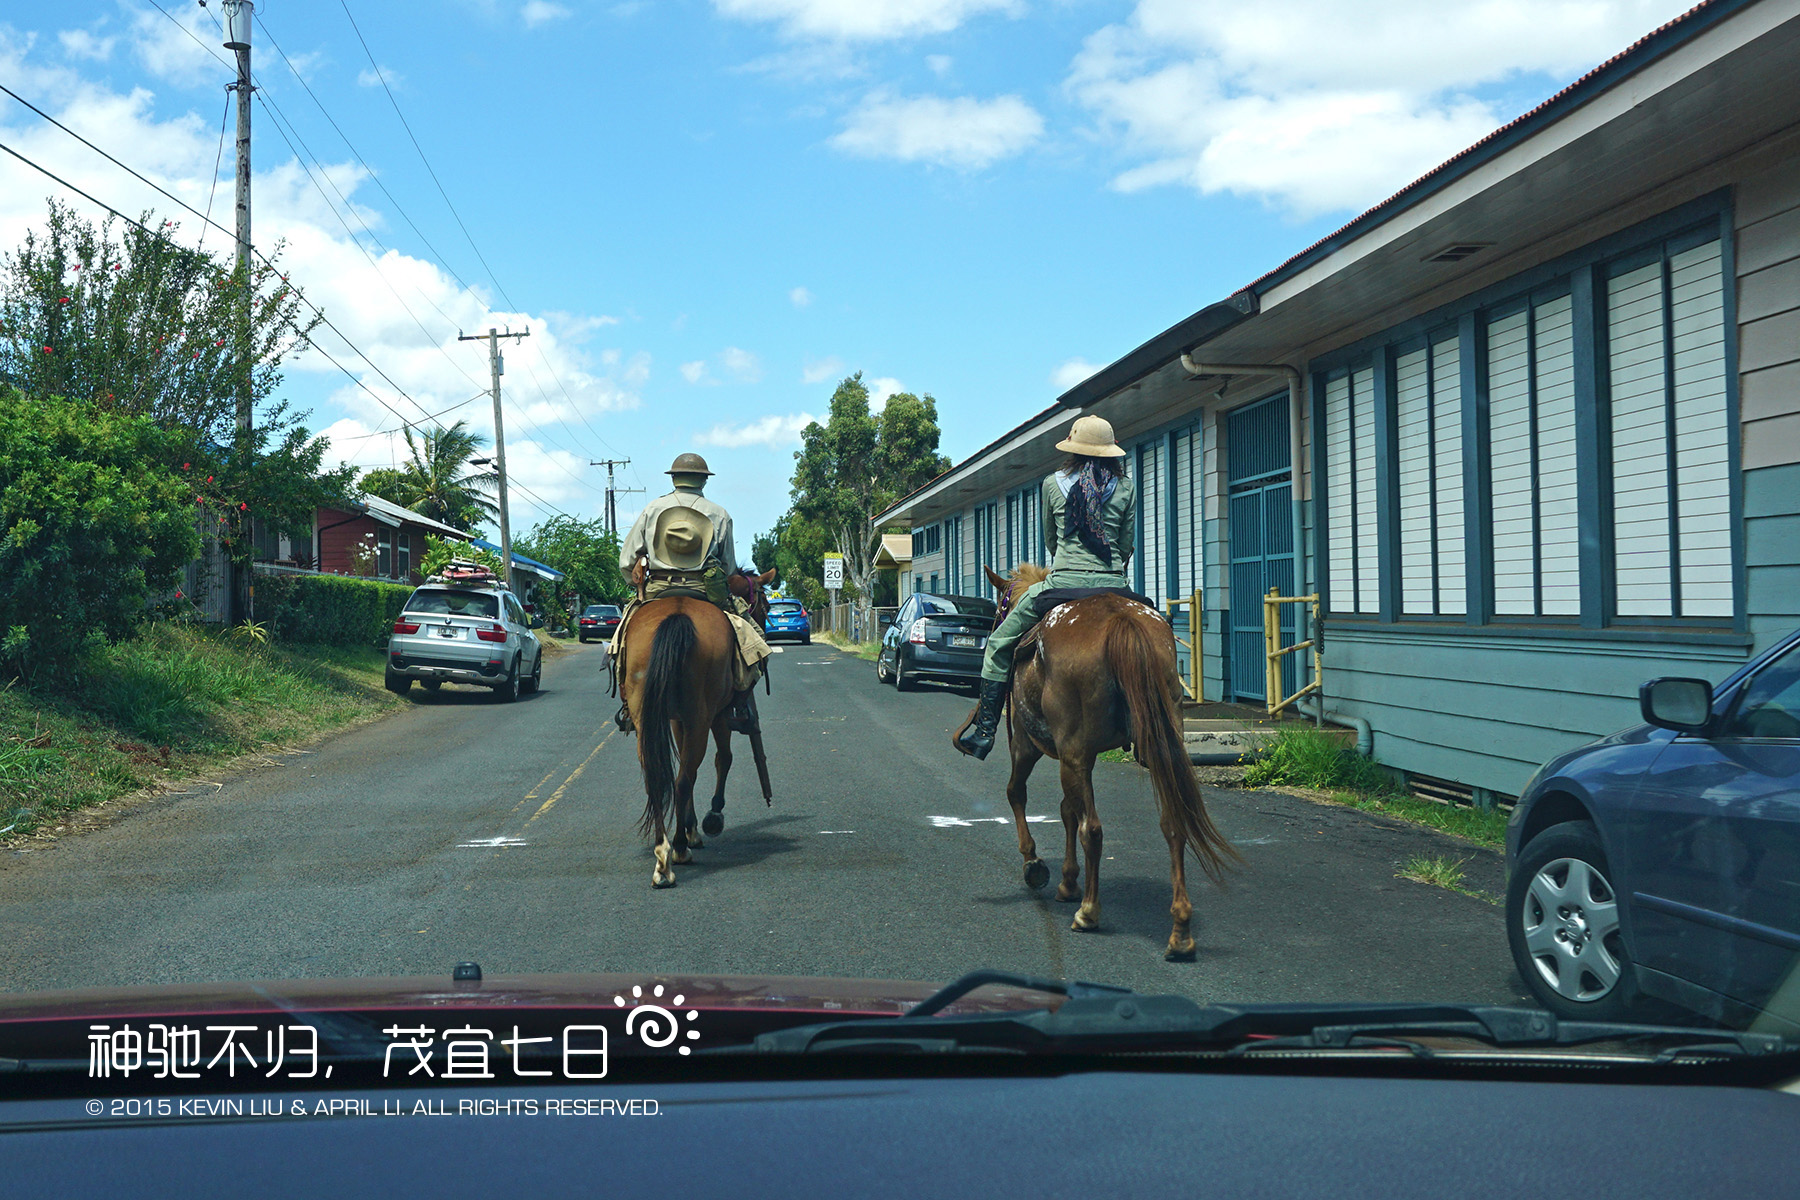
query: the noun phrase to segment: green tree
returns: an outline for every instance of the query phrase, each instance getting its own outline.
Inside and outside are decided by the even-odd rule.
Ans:
[[[147,613],[152,599],[173,589],[178,571],[199,551],[192,459],[183,460],[187,440],[146,417],[128,415],[87,402],[26,395],[16,389],[0,388],[0,656],[8,670],[28,678],[69,664],[97,639],[125,637]]]
[[[310,525],[313,508],[340,492],[354,473],[321,471],[326,441],[312,437],[286,402],[276,397],[283,360],[307,346],[320,318],[306,315],[298,292],[276,265],[260,264],[244,272],[172,238],[173,225],[146,213],[141,228],[109,219],[97,225],[52,199],[45,228],[29,231],[19,248],[0,259],[0,373],[34,400],[57,396],[89,404],[94,414],[143,416],[181,438],[204,515],[203,530],[241,561],[251,554],[247,533],[251,518],[291,529]],[[248,380],[254,435],[242,443],[237,432],[237,393]]]
[[[585,602],[624,602],[633,590],[618,565],[619,539],[606,531],[602,520],[582,522],[565,515],[556,515],[539,524],[514,545],[522,553],[564,573],[565,579],[556,585],[539,585],[546,603],[562,611],[578,596]]]
[[[483,470],[470,468],[470,461],[489,439],[460,420],[451,427],[436,426],[415,436],[411,428],[404,430],[410,459],[403,468],[378,468],[365,473],[360,482],[362,490],[460,530],[478,532],[484,521],[498,516],[496,476]]]
[[[833,548],[844,555],[847,590],[867,609],[881,532],[870,523],[875,515],[949,468],[949,460],[938,453],[939,436],[935,398],[901,392],[889,397],[879,414],[871,412],[868,390],[859,372],[841,382],[831,399],[827,422],[810,424],[802,433],[802,448],[796,452],[790,514],[823,531]]]

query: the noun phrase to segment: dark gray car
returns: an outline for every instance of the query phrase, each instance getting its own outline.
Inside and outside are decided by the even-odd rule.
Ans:
[[[414,680],[433,691],[447,681],[491,688],[502,701],[515,700],[521,692],[537,692],[542,677],[542,647],[518,598],[509,591],[496,586],[432,582],[415,590],[393,628],[388,647],[386,687],[397,694],[405,694]]]
[[[918,679],[929,678],[973,684],[978,678],[987,640],[995,625],[996,603],[982,597],[917,593],[908,597],[884,635],[876,663],[877,678],[903,691],[911,690]]]

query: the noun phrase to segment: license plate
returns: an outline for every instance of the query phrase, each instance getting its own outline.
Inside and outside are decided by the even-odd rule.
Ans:
[[[980,639],[970,635],[950,635],[947,642],[951,647],[960,648],[976,648]]]
[[[438,635],[441,637],[451,639],[457,639],[461,637],[461,630],[453,626],[444,626],[440,628]]]

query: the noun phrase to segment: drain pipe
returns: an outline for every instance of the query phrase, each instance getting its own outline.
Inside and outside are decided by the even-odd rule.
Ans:
[[[1309,696],[1296,702],[1295,707],[1305,715],[1320,720],[1354,729],[1357,736],[1356,751],[1365,757],[1372,757],[1373,732],[1370,723],[1365,719],[1327,710],[1321,711],[1319,704]]]

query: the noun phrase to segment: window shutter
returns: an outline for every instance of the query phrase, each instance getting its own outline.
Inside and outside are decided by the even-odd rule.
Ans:
[[[1489,321],[1487,328],[1489,425],[1489,464],[1493,552],[1494,606],[1496,614],[1535,614],[1530,359],[1525,310]]]
[[[1177,575],[1172,591],[1181,598],[1191,596],[1195,588],[1194,550],[1198,535],[1195,519],[1196,501],[1194,490],[1194,444],[1196,440],[1192,429],[1177,433],[1174,443],[1176,483]]]
[[[1350,378],[1346,375],[1331,380],[1326,384],[1325,407],[1326,474],[1330,606],[1333,611],[1356,612],[1355,500],[1352,464]]]
[[[1430,394],[1427,350],[1422,348],[1398,357],[1395,364],[1395,451],[1399,493],[1400,559],[1403,613],[1432,614],[1435,610],[1432,532],[1433,505]]]
[[[1684,617],[1733,615],[1722,261],[1720,243],[1715,240],[1670,257],[1671,329],[1673,339],[1676,506],[1681,612]]]
[[[1662,266],[1660,259],[1608,280],[1608,371],[1612,452],[1616,611],[1621,615],[1671,615],[1673,610],[1666,426]]]
[[[1433,453],[1435,481],[1438,613],[1463,615],[1466,611],[1464,536],[1461,368],[1459,342],[1454,336],[1432,346]]]
[[[1136,553],[1142,558],[1145,595],[1159,601],[1164,598],[1163,588],[1166,559],[1166,514],[1163,502],[1166,489],[1164,477],[1164,447],[1161,439],[1144,444],[1141,456],[1141,477],[1139,481],[1138,500],[1141,534]]]
[[[1374,439],[1373,368],[1366,368],[1354,374],[1352,384],[1352,423],[1354,452],[1356,511],[1356,612],[1379,613],[1376,477]]]
[[[1549,615],[1580,615],[1579,529],[1572,309],[1570,297],[1565,295],[1533,308],[1537,447],[1538,551],[1542,614]]]

